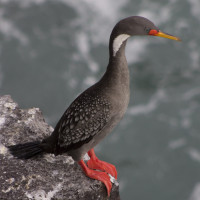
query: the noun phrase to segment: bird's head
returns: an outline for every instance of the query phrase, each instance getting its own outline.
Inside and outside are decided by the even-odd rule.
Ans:
[[[131,36],[140,35],[144,35],[157,36],[166,38],[179,41],[181,40],[179,38],[169,34],[163,32],[149,20],[143,17],[137,16],[133,16],[126,18],[119,21],[115,26],[112,32],[111,37],[111,43],[113,44],[114,56],[119,49],[124,41],[125,41]]]
[[[123,19],[117,23],[113,30],[115,31],[116,35],[125,34],[132,36],[137,35],[147,35],[164,37],[169,39],[176,40],[180,41],[181,40],[177,37],[170,35],[166,33],[161,32],[158,27],[154,25],[154,23],[147,19],[143,17],[137,16],[133,16]]]

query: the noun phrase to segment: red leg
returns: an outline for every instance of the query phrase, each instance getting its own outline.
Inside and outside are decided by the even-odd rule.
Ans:
[[[117,178],[117,171],[114,165],[108,163],[100,160],[96,157],[94,150],[95,149],[90,149],[92,150],[88,151],[88,156],[89,154],[90,159],[87,163],[88,167],[92,169],[96,169],[107,172],[107,173],[112,175],[116,180]]]
[[[107,193],[109,197],[110,196],[111,188],[112,188],[112,184],[110,180],[110,178],[107,173],[94,170],[91,169],[87,167],[87,166],[82,159],[80,162],[79,160],[79,165],[80,165],[87,176],[93,179],[99,180],[100,181],[104,183],[107,189]]]

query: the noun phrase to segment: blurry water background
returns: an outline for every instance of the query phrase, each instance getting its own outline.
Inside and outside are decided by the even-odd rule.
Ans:
[[[182,43],[155,37],[137,37],[129,39],[127,46],[126,53],[130,71],[131,85],[131,98],[127,113],[116,129],[96,148],[97,153],[100,158],[116,165],[118,172],[118,179],[120,186],[121,200],[200,200],[200,33],[200,0],[171,0],[167,1],[151,0],[68,0],[0,0],[0,95],[10,94],[19,104],[21,108],[39,107],[45,116],[47,122],[54,126],[64,111],[76,96],[99,79],[105,71],[108,61],[108,45],[110,33],[116,22],[122,18],[133,15],[140,15],[148,18],[163,30],[182,38]]]

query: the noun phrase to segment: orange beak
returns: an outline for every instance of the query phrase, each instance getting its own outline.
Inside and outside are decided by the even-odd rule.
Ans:
[[[181,39],[172,35],[162,32],[159,30],[160,31],[155,30],[151,29],[153,30],[150,30],[149,35],[156,36],[157,36],[170,39],[174,40],[181,41]]]

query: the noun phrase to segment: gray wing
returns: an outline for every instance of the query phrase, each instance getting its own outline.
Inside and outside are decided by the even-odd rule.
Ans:
[[[61,119],[56,127],[58,134],[58,146],[67,150],[75,149],[79,147],[83,144],[89,142],[94,136],[100,132],[110,119],[110,105],[107,100],[101,96],[84,93],[78,97],[70,106],[63,115]]]

